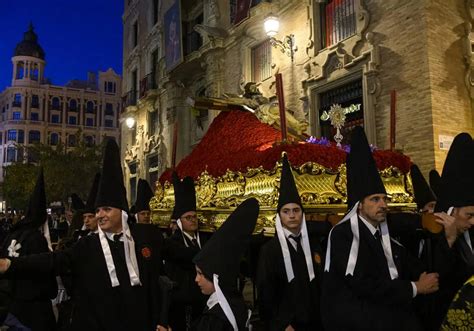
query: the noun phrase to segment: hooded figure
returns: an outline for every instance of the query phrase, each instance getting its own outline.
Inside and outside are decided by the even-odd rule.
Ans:
[[[464,283],[474,272],[474,256],[473,251],[474,233],[471,227],[474,223],[474,189],[474,174],[472,170],[472,164],[474,164],[474,143],[470,135],[466,133],[461,133],[455,137],[446,158],[439,185],[439,192],[438,201],[435,207],[435,211],[448,214],[440,214],[440,217],[454,217],[455,237],[450,239],[449,231],[443,231],[437,238],[437,243],[445,258],[440,261],[439,257],[434,260],[440,270],[440,289],[436,296],[436,306],[438,310],[434,315],[435,323],[433,327],[439,329],[441,323],[455,294]]]
[[[432,190],[436,197],[440,196],[439,195],[439,190],[440,182],[441,178],[438,172],[434,169],[432,169],[429,173],[429,184]]]
[[[95,202],[97,194],[100,177],[100,173],[96,173],[91,187],[87,199],[86,204],[83,204],[83,207],[79,210],[81,215],[81,224],[80,228],[74,230],[74,236],[76,240],[87,235],[98,232],[97,220],[95,216]],[[74,204],[74,198],[73,200],[73,206]]]
[[[259,211],[259,205],[256,199],[250,198],[241,203],[214,234],[201,251],[193,260],[196,265],[197,274],[196,281],[201,288],[204,294],[210,295],[204,312],[196,326],[196,331],[245,330],[250,316],[242,296],[237,289],[237,281],[239,273],[240,261],[249,244],[251,236],[255,227]]]
[[[99,232],[85,237],[68,249],[47,254],[34,255],[11,260],[11,264],[4,276],[11,279],[26,278],[31,274],[68,273],[72,276],[72,288],[75,306],[71,319],[71,330],[106,331],[143,331],[156,330],[161,318],[162,296],[158,282],[162,269],[161,247],[162,239],[157,236],[152,225],[142,224],[127,225],[128,216],[127,212],[128,206],[122,173],[119,148],[114,140],[108,140],[105,150],[102,171],[95,203],[99,220]]]
[[[190,256],[189,260],[178,259],[167,255],[165,266],[166,273],[177,285],[172,295],[172,301],[170,311],[170,324],[173,330],[190,330],[193,321],[199,317],[205,306],[206,298],[201,292],[195,281],[196,272],[192,258],[198,254],[205,243],[208,236],[198,231],[198,221],[196,215],[196,195],[193,181],[191,177],[187,177],[181,182],[177,174],[173,171],[173,182],[175,198],[175,204],[172,217],[177,220],[178,228],[165,243],[172,243],[179,247],[180,250],[184,250],[188,252]]]
[[[276,236],[266,243],[261,249],[257,277],[257,283],[260,303],[259,310],[261,318],[265,323],[266,330],[283,330],[290,326],[297,330],[315,330],[321,327],[319,308],[321,261],[321,249],[317,239],[309,237],[302,204],[286,153],[283,158],[276,218],[275,222],[276,230]]]
[[[385,217],[387,208],[385,188],[379,174],[363,129],[357,126],[352,132],[351,150],[346,160],[347,172],[347,187],[349,212],[330,232],[325,264],[325,275],[322,293],[322,317],[325,330],[419,330],[420,326],[411,306],[412,299],[417,293],[416,281],[423,270],[399,243],[391,238]]]
[[[32,280],[16,279],[10,280],[12,292],[12,303],[10,307],[10,313],[16,317],[21,324],[33,330],[55,330],[55,320],[52,308],[51,299],[55,298],[57,294],[57,287],[56,280],[53,274],[40,275],[35,273]],[[48,252],[52,250],[49,235],[49,228],[47,222],[46,201],[43,172],[41,167],[34,190],[30,198],[27,212],[24,218],[15,225],[6,241],[3,250],[3,255],[12,258],[24,257],[36,254]]]
[[[138,223],[146,223],[144,224],[150,223],[150,208],[149,203],[154,194],[149,185],[147,181],[143,179],[139,179],[137,187],[137,195],[134,207],[135,207],[134,214],[136,214],[136,218]]]
[[[434,205],[436,201],[436,197],[434,193],[426,181],[426,180],[417,165],[413,164],[410,169],[410,172],[412,180],[415,201],[417,205],[418,210],[423,211],[433,212],[434,208]]]

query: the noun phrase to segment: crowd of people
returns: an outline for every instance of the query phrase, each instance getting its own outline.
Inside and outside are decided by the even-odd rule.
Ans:
[[[471,227],[474,223],[474,140],[466,133],[458,135],[451,146],[440,177],[434,177],[430,187],[416,166],[412,166],[411,173],[417,212],[389,212],[386,188],[378,171],[363,129],[357,127],[353,132],[350,152],[346,160],[348,212],[333,228],[322,222],[306,222],[305,211],[287,156],[283,156],[278,202],[275,212],[275,237],[269,238],[254,234],[259,212],[258,200],[250,197],[239,205],[214,234],[200,232],[196,204],[196,194],[193,179],[173,174],[175,202],[169,230],[164,232],[150,223],[150,200],[154,194],[145,180],[139,180],[136,200],[130,209],[126,196],[118,146],[112,139],[107,143],[101,173],[96,175],[86,202],[74,195],[66,235],[61,235],[55,248],[51,241],[54,224],[48,220],[43,173],[39,176],[25,215],[16,222],[9,223],[0,261],[0,320],[12,330],[124,330],[144,331],[183,330],[388,330],[474,330],[473,286],[474,262]],[[251,273],[256,289],[256,304],[252,313],[243,297],[241,284],[242,262],[251,247],[258,258],[252,259]],[[427,231],[430,220],[439,227],[439,231]]]

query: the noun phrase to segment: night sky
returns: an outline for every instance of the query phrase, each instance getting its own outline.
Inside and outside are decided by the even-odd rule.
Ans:
[[[40,43],[46,54],[45,78],[50,78],[54,85],[63,85],[71,79],[86,80],[88,71],[104,71],[111,67],[118,73],[122,74],[122,28],[123,0],[81,0],[77,1],[65,0],[0,0],[0,91],[11,85],[12,69],[12,64],[11,60],[16,44],[23,39],[23,34],[28,28],[29,22],[32,21]]]

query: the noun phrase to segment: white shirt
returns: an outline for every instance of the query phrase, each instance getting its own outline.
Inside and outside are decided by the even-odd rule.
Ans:
[[[119,241],[123,242],[124,241],[123,234],[122,232],[118,233],[106,232],[104,230],[104,234],[106,235],[109,240],[114,241],[115,241],[114,239],[114,235],[121,234],[123,235],[121,236]]]
[[[198,240],[197,242],[197,238],[194,234],[194,236],[189,235],[187,232],[183,231],[182,232],[192,243],[192,240],[196,240],[197,243],[200,248],[201,248],[199,242]]]
[[[295,250],[296,252],[297,250],[297,245],[296,241],[292,238],[290,237],[299,236],[301,235],[301,231],[298,232],[298,234],[295,234],[290,231],[287,229],[283,227],[284,234],[285,236],[288,240]]]
[[[381,232],[379,228],[374,226],[366,220],[359,214],[359,217],[369,230],[374,237],[375,237],[375,233],[378,231],[381,236]],[[413,292],[412,296],[413,298],[416,297],[417,293],[417,289],[415,283],[413,282],[411,282],[412,288],[412,292]],[[385,248],[383,242],[384,241],[381,241],[383,249],[384,249],[385,252]]]
[[[216,292],[213,292],[206,303],[209,310],[217,304],[219,303],[218,300]]]

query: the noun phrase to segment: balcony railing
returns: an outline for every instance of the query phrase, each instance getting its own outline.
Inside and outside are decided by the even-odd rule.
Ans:
[[[121,109],[124,109],[129,106],[136,106],[137,102],[137,92],[136,90],[132,90],[128,92],[122,97],[123,108]]]
[[[155,89],[157,88],[156,77],[156,73],[152,72],[145,76],[140,82],[140,98],[145,96],[147,91],[152,90],[150,89]]]
[[[12,107],[18,107],[20,108],[22,104],[20,100],[20,102],[18,101],[13,101],[12,103]]]

